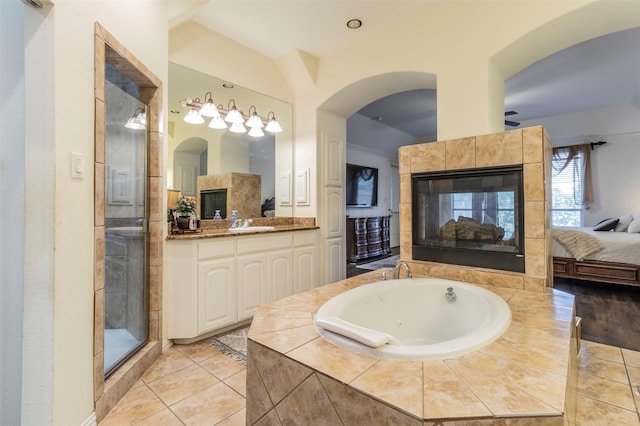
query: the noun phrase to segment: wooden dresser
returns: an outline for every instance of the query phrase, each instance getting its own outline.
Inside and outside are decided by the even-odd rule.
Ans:
[[[390,241],[389,222],[390,215],[380,217],[365,217],[355,218],[347,217],[346,222],[347,254],[347,261],[353,263],[359,260],[391,253]]]

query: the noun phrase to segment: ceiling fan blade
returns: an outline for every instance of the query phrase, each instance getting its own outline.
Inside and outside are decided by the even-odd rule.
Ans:
[[[503,114],[506,116],[517,115],[518,113],[518,112],[511,110],[509,111],[507,111]]]
[[[505,125],[513,127],[516,127],[520,125],[521,123],[513,121],[505,120]]]

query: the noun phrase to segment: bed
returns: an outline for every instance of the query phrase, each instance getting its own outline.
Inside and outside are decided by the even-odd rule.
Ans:
[[[552,232],[553,236],[553,264],[554,276],[559,277],[636,286],[640,286],[640,233],[605,231],[595,231],[591,228],[554,228]]]

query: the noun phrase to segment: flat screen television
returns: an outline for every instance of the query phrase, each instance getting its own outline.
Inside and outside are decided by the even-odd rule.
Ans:
[[[346,207],[368,207],[377,206],[378,184],[378,169],[376,168],[351,164],[346,164]]]

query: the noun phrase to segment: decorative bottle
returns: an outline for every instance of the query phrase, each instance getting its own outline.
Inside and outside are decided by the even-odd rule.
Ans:
[[[221,220],[220,210],[215,210],[215,213],[213,219],[216,220]]]
[[[232,229],[236,228],[237,212],[236,210],[232,210],[231,217],[231,227]]]

